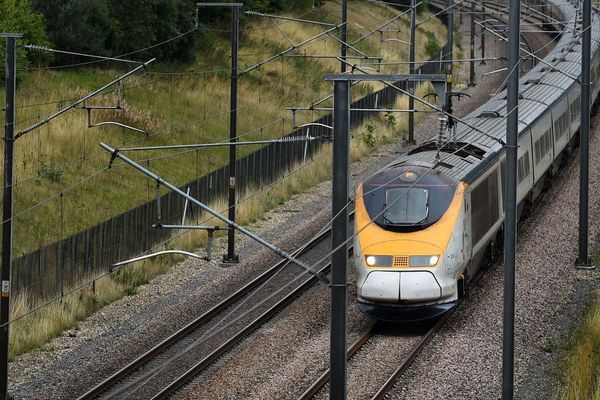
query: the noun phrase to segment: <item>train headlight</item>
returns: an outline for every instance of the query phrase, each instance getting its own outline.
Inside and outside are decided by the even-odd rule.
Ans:
[[[430,267],[434,266],[438,263],[439,259],[438,255],[421,255],[417,256],[410,256],[410,260],[409,262],[411,267]]]
[[[392,256],[382,255],[367,255],[365,259],[368,266],[392,266],[393,261],[393,257]]]

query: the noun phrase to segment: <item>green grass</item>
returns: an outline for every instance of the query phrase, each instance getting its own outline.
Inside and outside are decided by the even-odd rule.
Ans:
[[[600,298],[596,298],[595,302],[582,316],[579,327],[575,331],[572,338],[572,342],[567,351],[567,355],[562,366],[563,374],[563,386],[557,398],[564,400],[595,399],[600,399],[600,382],[599,378],[600,358]]]

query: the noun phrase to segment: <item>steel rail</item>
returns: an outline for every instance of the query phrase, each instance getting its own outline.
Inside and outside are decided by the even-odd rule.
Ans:
[[[396,381],[398,377],[402,375],[409,367],[444,324],[457,307],[455,307],[445,313],[426,333],[403,359],[399,366],[388,378],[382,387],[376,393],[371,400],[379,400],[383,398]],[[319,393],[326,385],[329,381],[330,370],[328,368],[313,384],[298,397],[298,400],[307,400],[311,399]],[[374,334],[374,323],[363,334],[359,336],[348,350],[347,359],[350,360]]]
[[[78,400],[88,400],[96,398],[102,394],[150,361],[155,357],[184,337],[196,330],[230,306],[240,300],[254,289],[266,281],[269,277],[283,268],[287,265],[288,260],[283,259],[246,284],[228,297],[217,304],[200,316],[196,318],[186,325],[116,372],[78,398]],[[324,240],[330,235],[330,229],[327,229],[310,241],[307,246],[292,253],[293,256],[300,256],[307,253]],[[355,212],[351,210],[350,217],[352,218]]]
[[[402,361],[398,368],[393,372],[382,386],[370,400],[379,400],[383,399],[385,395],[394,385],[399,377],[404,374],[414,361],[421,353],[428,343],[432,340],[435,335],[442,327],[451,315],[456,310],[456,306],[446,312],[419,341],[415,347],[411,351]]]
[[[153,400],[159,400],[166,399],[180,390],[193,379],[236,345],[242,339],[279,312],[295,298],[317,281],[316,275],[309,275],[307,279],[266,311],[212,352],[157,394],[150,399]],[[331,266],[330,262],[318,271],[323,274],[328,272]]]
[[[312,398],[329,382],[330,376],[330,369],[328,368],[298,399],[301,400],[307,400]],[[366,331],[359,336],[349,348],[347,352],[347,360],[350,360],[367,341],[373,336],[375,323],[372,322]]]

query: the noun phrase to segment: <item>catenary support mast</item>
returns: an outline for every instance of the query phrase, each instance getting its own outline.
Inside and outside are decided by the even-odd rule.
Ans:
[[[13,189],[14,143],[16,116],[15,108],[16,98],[16,41],[20,34],[0,34],[0,37],[6,37],[5,101],[4,174],[3,209],[2,244],[1,275],[0,320],[0,400],[8,400],[8,373],[10,313],[12,262],[12,228],[13,206]]]
[[[515,301],[515,264],[517,212],[516,196],[517,188],[518,118],[520,36],[520,0],[509,0],[509,40],[507,110],[506,172],[506,194],[505,198],[506,204],[504,250],[504,293],[503,338],[502,369],[502,400],[512,400],[514,392],[514,323]]]

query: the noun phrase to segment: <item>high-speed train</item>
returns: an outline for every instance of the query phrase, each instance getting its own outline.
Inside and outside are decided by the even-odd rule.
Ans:
[[[383,320],[418,320],[436,316],[454,306],[470,279],[474,277],[486,257],[501,245],[504,215],[505,147],[507,106],[505,89],[462,120],[480,131],[460,123],[456,127],[456,141],[445,142],[441,147],[433,140],[417,147],[360,184],[356,191],[354,261],[357,272],[357,292],[359,308],[373,318]],[[581,75],[581,25],[574,5],[560,0],[549,0],[548,4],[562,12],[565,30],[556,40],[556,46],[544,59],[549,65],[541,62],[520,79],[517,190],[518,211],[519,219],[527,205],[532,204],[559,169],[578,142],[578,132],[580,121],[580,83],[571,78]],[[596,100],[600,86],[597,81],[600,74],[600,20],[597,13],[592,12],[592,43],[591,104]]]

